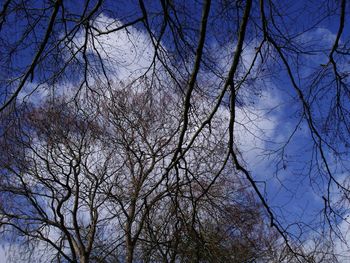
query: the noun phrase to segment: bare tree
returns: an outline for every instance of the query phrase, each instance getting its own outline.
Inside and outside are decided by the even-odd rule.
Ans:
[[[2,227],[7,231],[10,224],[17,230],[15,236],[45,241],[55,253],[58,261],[117,261],[124,257],[128,262],[141,260],[150,261],[216,261],[223,254],[222,261],[249,260],[258,257],[289,261],[343,261],[337,250],[337,239],[346,244],[346,230],[349,202],[348,172],[349,124],[349,33],[346,27],[349,7],[346,0],[332,1],[299,1],[287,3],[270,0],[222,1],[124,1],[87,1],[79,5],[64,0],[48,1],[4,0],[0,10],[1,71],[0,78],[1,145],[1,193]],[[306,220],[286,215],[290,209],[275,205],[271,197],[269,177],[294,198],[302,192],[312,191],[317,201],[314,214]],[[286,127],[269,138],[258,124],[273,114],[281,114]],[[261,98],[273,89],[280,90],[280,104],[260,104]],[[252,251],[258,240],[265,240],[270,234],[284,244],[283,250],[266,249],[274,246],[263,241]],[[265,158],[266,166],[257,168],[247,156],[251,153],[257,159],[258,153]],[[244,136],[252,140],[263,141],[264,145],[247,146],[242,140]],[[226,230],[233,225],[242,230],[238,244],[235,233]],[[264,219],[273,228],[260,232],[257,228]],[[228,245],[217,240],[231,240]],[[302,215],[308,210],[303,203]],[[238,192],[242,193],[242,199],[235,197]],[[316,243],[317,237],[326,241]]]
[[[41,106],[33,106],[20,116],[21,134],[13,134],[10,129],[2,141],[2,146],[5,150],[1,165],[3,172],[1,191],[1,222],[4,234],[12,235],[15,240],[28,243],[24,259],[36,261],[42,252],[42,261],[95,262],[136,261],[159,262],[224,261],[238,262],[268,257],[277,238],[261,221],[264,216],[260,208],[238,174],[233,174],[227,163],[227,149],[225,145],[225,131],[220,129],[220,123],[212,127],[212,133],[201,137],[171,171],[172,155],[177,149],[177,138],[181,113],[177,107],[178,99],[162,92],[155,94],[148,91],[135,91],[131,89],[113,89],[98,104],[94,101],[79,105],[67,103],[62,97]],[[195,123],[189,123],[190,127],[195,128]]]

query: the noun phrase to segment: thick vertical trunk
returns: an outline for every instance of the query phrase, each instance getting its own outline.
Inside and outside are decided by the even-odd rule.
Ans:
[[[132,236],[132,230],[133,220],[135,212],[135,202],[133,201],[129,209],[129,217],[126,226],[126,262],[128,263],[132,263],[133,261],[134,248],[134,244]]]
[[[84,248],[78,246],[76,242],[75,241],[74,249],[75,253],[77,256],[78,261],[76,262],[83,263],[88,263],[89,261],[89,257],[88,253],[85,252]]]
[[[85,255],[81,255],[80,258],[80,263],[88,263],[89,261],[87,256]]]
[[[134,248],[133,241],[132,243],[131,235],[128,234],[127,236],[126,245],[127,246],[126,249],[126,261],[127,263],[131,263],[133,262]]]

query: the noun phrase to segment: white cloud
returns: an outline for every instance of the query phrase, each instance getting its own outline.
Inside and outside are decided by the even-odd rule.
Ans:
[[[7,250],[7,246],[3,245],[5,244],[0,244],[0,263],[7,263],[7,256],[6,252]]]
[[[339,229],[342,234],[344,239],[343,241],[338,238],[335,239],[334,245],[335,253],[337,254],[340,261],[346,263],[350,263],[350,227],[349,222],[348,222],[344,220],[343,222],[338,225]]]
[[[99,54],[102,59],[109,70],[117,74],[111,77],[123,82],[128,79],[135,79],[145,73],[151,65],[152,63],[155,52],[151,39],[148,34],[139,30],[134,27],[130,27],[106,34],[99,34],[99,32],[107,31],[121,26],[122,24],[119,20],[113,19],[102,14],[94,20],[93,26],[99,30],[97,31],[93,31],[94,36],[89,38],[87,51],[91,54]],[[76,43],[80,46],[84,45],[85,37],[84,32],[81,32],[77,38]]]

